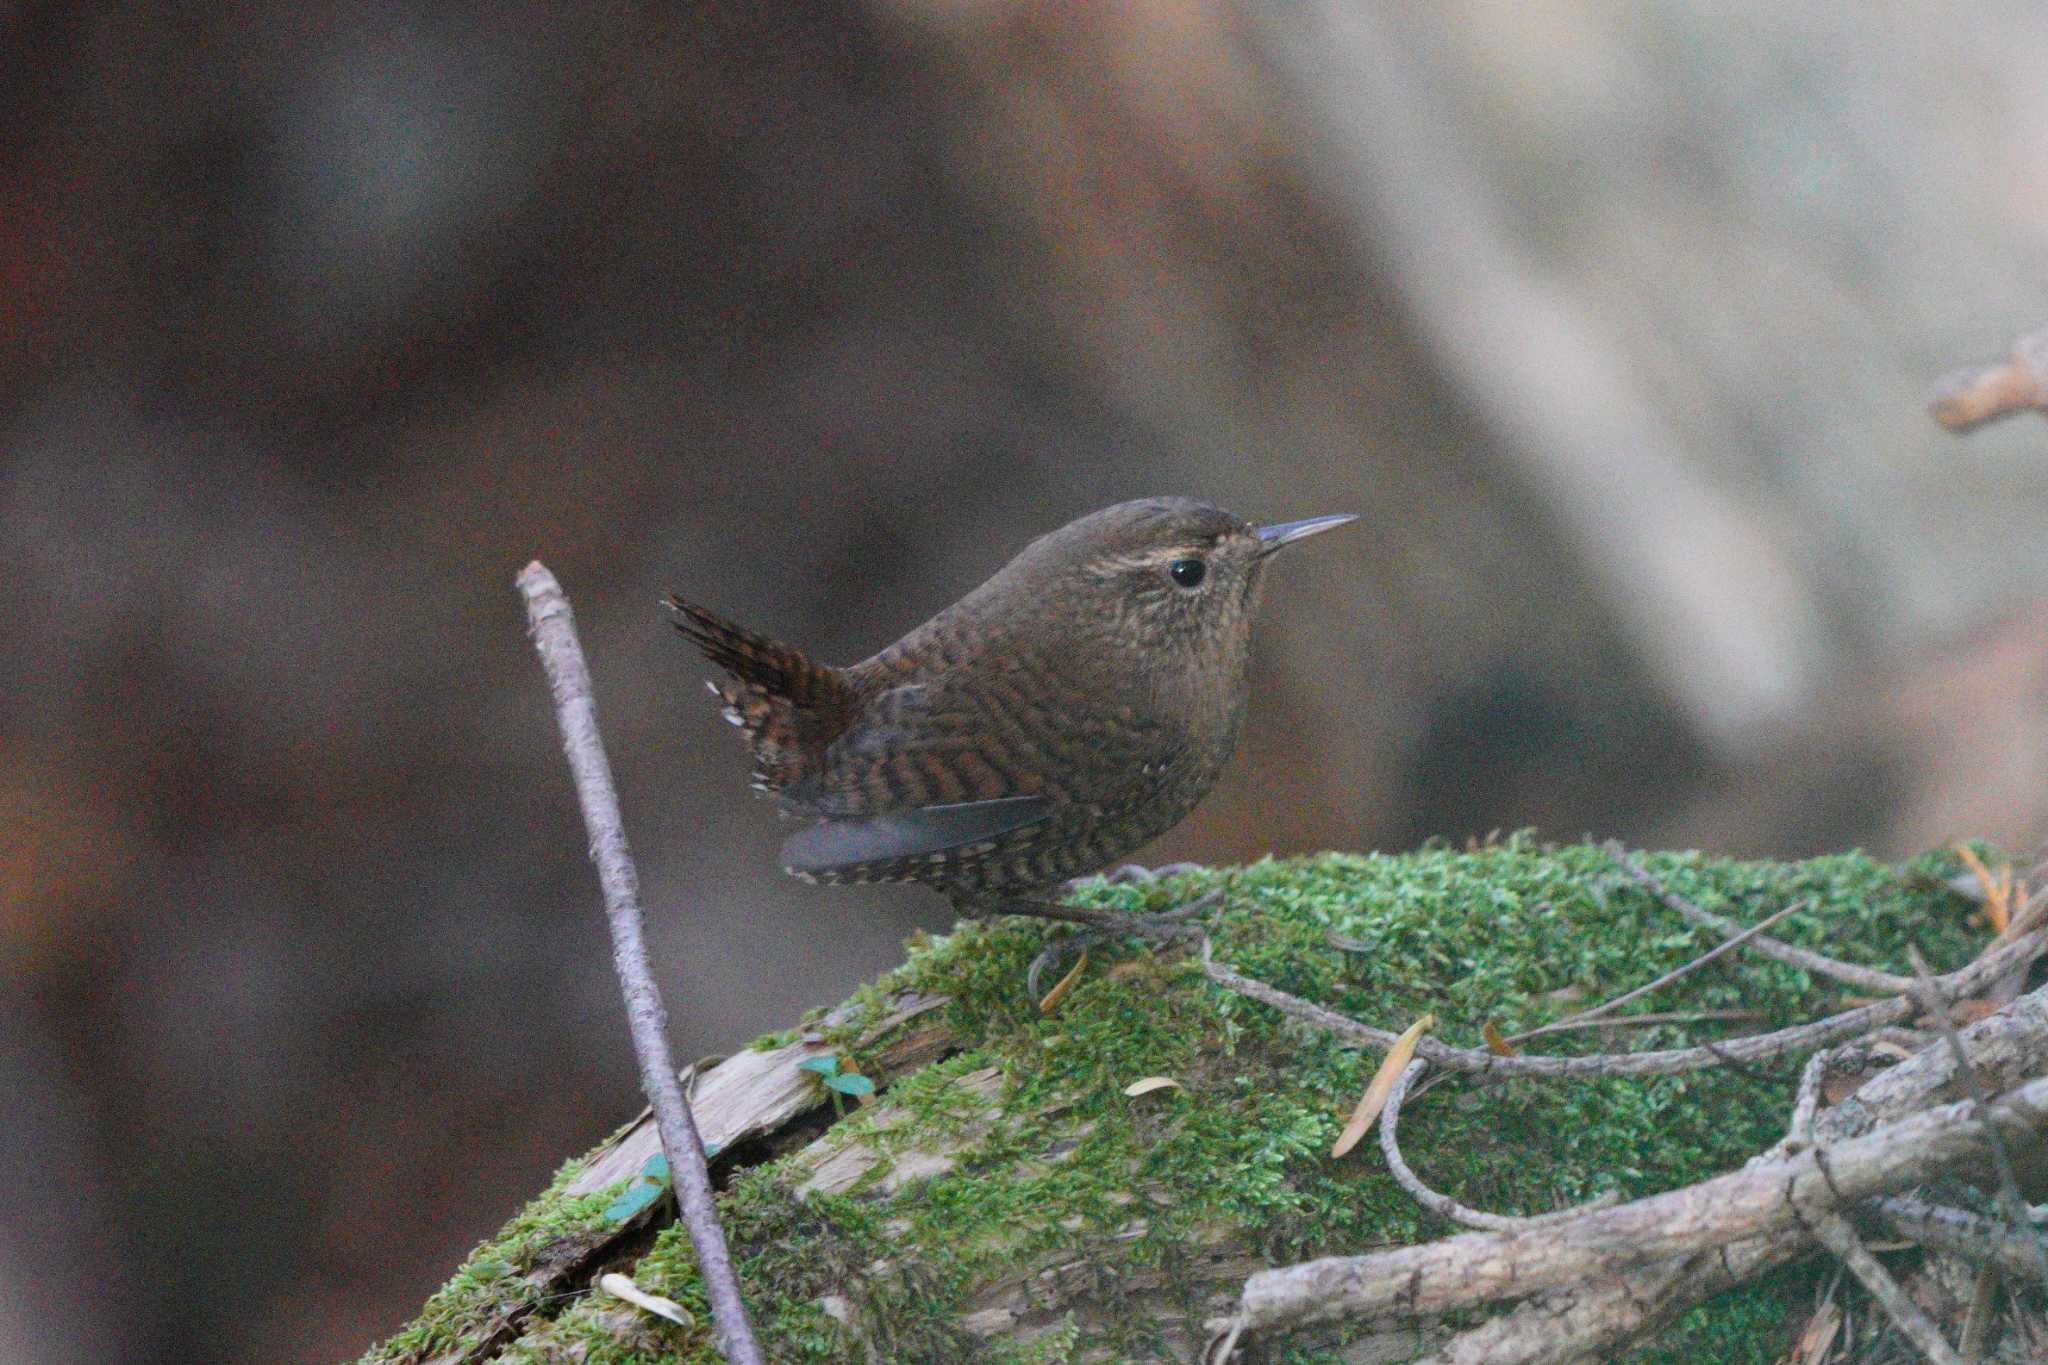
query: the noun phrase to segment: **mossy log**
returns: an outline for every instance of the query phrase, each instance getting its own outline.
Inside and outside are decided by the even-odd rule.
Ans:
[[[1048,1012],[1026,990],[1027,965],[1065,927],[1014,919],[911,942],[907,963],[830,1012],[706,1070],[693,1098],[722,1188],[721,1210],[763,1345],[774,1361],[1029,1362],[1187,1360],[1199,1355],[1207,1321],[1230,1310],[1248,1273],[1272,1264],[1428,1240],[1450,1230],[1399,1190],[1371,1142],[1337,1160],[1329,1149],[1380,1060],[1215,985],[1186,957],[1133,942],[1097,946],[1069,992]],[[1599,849],[1513,841],[1475,849],[1316,858],[1181,875],[1143,886],[1087,885],[1079,903],[1146,911],[1222,891],[1207,916],[1216,958],[1286,991],[1393,1030],[1431,1012],[1445,1042],[1480,1047],[1483,1026],[1522,1031],[1654,979],[1717,941],[1660,904]],[[657,1141],[644,1117],[563,1169],[550,1187],[472,1256],[411,1325],[364,1357],[365,1365],[507,1361],[717,1362],[700,1283],[668,1202],[631,1197]],[[1540,1214],[1611,1192],[1631,1198],[1729,1171],[1781,1137],[1800,1069],[1797,1060],[1633,1080],[1450,1082],[1410,1102],[1401,1122],[1405,1153],[1431,1185],[1491,1211]],[[1944,854],[1893,867],[1855,853],[1790,864],[1740,863],[1672,853],[1643,860],[1671,889],[1745,924],[1805,899],[1775,933],[1843,960],[1903,971],[1911,943],[1940,971],[1967,961],[1987,939]],[[1811,1019],[1844,1006],[1843,987],[1740,951],[1628,1008],[1664,1017],[1545,1038],[1555,1053],[1681,1046]],[[1773,1361],[1785,1351],[1826,1268],[1810,1259],[1779,1268],[1682,1315],[1636,1349],[1642,1361]],[[1448,1323],[1410,1320],[1325,1325],[1248,1345],[1240,1360],[1400,1361],[1448,1333]],[[610,1270],[683,1305],[698,1325],[677,1327],[592,1288]],[[827,1087],[823,1061],[871,1078],[875,1094],[851,1098]],[[1149,1076],[1176,1083],[1126,1094]]]

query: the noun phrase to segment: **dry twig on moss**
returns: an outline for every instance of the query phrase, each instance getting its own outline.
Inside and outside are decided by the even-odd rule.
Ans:
[[[1548,1290],[1816,1222],[1867,1198],[1895,1191],[1988,1155],[1994,1134],[2017,1141],[2048,1129],[2048,1077],[2015,1088],[1982,1107],[1965,1102],[1932,1108],[1836,1146],[1746,1168],[1696,1185],[1533,1228],[1501,1232],[1471,1232],[1439,1241],[1360,1256],[1330,1257],[1254,1274],[1246,1283],[1236,1319],[1247,1332],[1352,1317],[1434,1315]]]
[[[1503,1055],[1482,1049],[1465,1049],[1424,1038],[1416,1055],[1447,1071],[1493,1077],[1641,1076],[1675,1074],[1708,1066],[1755,1062],[1843,1042],[1911,1017],[1919,1008],[1910,996],[1900,995],[1803,1025],[1689,1048],[1579,1056]],[[1383,1050],[1395,1043],[1397,1035],[1290,994],[1213,960],[1204,936],[1201,957],[1204,974],[1218,984],[1351,1041]],[[1950,998],[1968,997],[2015,968],[2030,962],[2048,946],[2048,929],[2038,929],[2013,939],[1936,982]]]
[[[1796,1226],[1536,1296],[1457,1336],[1415,1365],[1555,1365],[1614,1353],[1703,1301],[1809,1251],[1813,1245],[1804,1228]],[[1758,1161],[1786,1151],[1802,1134],[1809,1142],[1834,1143],[1869,1132],[1954,1092],[1958,1082],[1956,1061],[1944,1047],[1929,1047],[1865,1083],[1856,1093],[1802,1125],[1797,1101],[1788,1138]],[[2048,986],[1959,1031],[1963,1048],[1986,1088],[2015,1085],[2048,1069]],[[1941,1240],[1947,1233],[1980,1249],[1977,1255],[2032,1259],[2030,1249],[2007,1239],[1981,1235],[1998,1225],[1945,1211],[1926,1221],[1928,1246],[1949,1249]],[[1925,1207],[1888,1197],[1875,1205],[1889,1217],[1893,1204],[1906,1204],[1909,1218]],[[1860,1043],[1838,1051],[1838,1056],[1861,1049]]]
[[[565,593],[546,567],[535,560],[518,575],[517,584],[526,604],[529,627],[548,676],[566,751],[604,895],[614,955],[644,1089],[654,1109],[685,1225],[699,1260],[721,1353],[734,1365],[762,1365],[763,1358],[747,1315],[716,1210],[704,1148],[685,1098],[666,1035],[666,1017],[646,954],[636,872],[625,836],[610,767],[598,730],[591,684]]]
[[[1587,1212],[1612,1207],[1619,1203],[1619,1195],[1609,1192],[1579,1207],[1537,1215],[1502,1215],[1475,1209],[1427,1185],[1409,1166],[1398,1145],[1399,1115],[1413,1081],[1427,1069],[1427,1063],[1417,1061],[1403,1069],[1386,1098],[1379,1116],[1381,1151],[1395,1179],[1409,1195],[1433,1213],[1465,1227],[1502,1231],[1557,1223]]]
[[[1448,1219],[1491,1230],[1362,1257],[1335,1257],[1264,1272],[1248,1279],[1237,1314],[1216,1323],[1207,1361],[1227,1361],[1246,1333],[1340,1317],[1431,1315],[1514,1297],[1527,1302],[1454,1338],[1428,1359],[1435,1365],[1567,1361],[1623,1344],[1709,1295],[1802,1253],[1818,1238],[1836,1250],[1926,1352],[1949,1350],[1917,1308],[1895,1309],[1895,1286],[1856,1239],[1843,1215],[1857,1203],[2002,1150],[2007,1140],[2048,1126],[2048,987],[2014,1002],[1959,1033],[1941,1017],[1949,1047],[1928,1047],[1824,1115],[1818,1112],[1830,1055],[1816,1052],[1803,1069],[1785,1140],[1730,1175],[1605,1211],[1596,1206],[1526,1220],[1472,1209],[1423,1183],[1400,1155],[1397,1123],[1410,1087],[1430,1064],[1466,1074],[1562,1076],[1658,1074],[1776,1055],[1867,1036],[1913,1015],[1922,1002],[1965,999],[2025,971],[2048,947],[2048,932],[2029,916],[1963,968],[1939,978],[1899,978],[1910,992],[1809,1024],[1699,1048],[1572,1058],[1536,1057],[1447,1047],[1430,1039],[1394,1084],[1381,1117],[1383,1151],[1396,1178],[1417,1201]],[[1395,1037],[1217,964],[1205,936],[1200,961],[1210,980],[1353,1041],[1385,1049]],[[1938,1092],[1968,1080],[2015,1087],[1990,1107],[1967,1101],[1927,1111]],[[1813,954],[1827,968],[1868,971]],[[1762,937],[1728,924],[1726,934]]]
[[[1913,987],[1913,977],[1892,974],[1846,962],[1761,935],[1761,925],[1749,929],[1702,908],[1672,890],[1629,855],[1618,843],[1609,843],[1607,849],[1624,871],[1668,908],[1693,923],[1706,927],[1731,939],[1746,937],[1760,954],[1860,989],[1886,995],[1900,995]]]
[[[1689,975],[1764,933],[1779,921],[1811,905],[1811,901],[1800,901],[1782,908],[1758,923],[1743,930],[1689,961],[1650,982],[1561,1020],[1510,1036],[1505,1041],[1511,1045],[1554,1033],[1579,1029],[1600,1021],[1622,1006],[1653,993]]]

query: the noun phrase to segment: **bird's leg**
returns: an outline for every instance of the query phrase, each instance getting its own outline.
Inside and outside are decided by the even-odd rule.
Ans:
[[[1147,914],[1071,906],[1054,901],[1028,897],[1016,897],[1003,900],[984,913],[1016,915],[1084,925],[1098,930],[1151,939],[1174,939],[1194,931],[1196,927],[1185,923],[1190,917],[1220,901],[1223,892],[1216,890],[1169,910]]]

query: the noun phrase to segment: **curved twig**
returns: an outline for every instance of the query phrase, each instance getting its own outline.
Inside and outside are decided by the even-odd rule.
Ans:
[[[1468,1227],[1499,1231],[1522,1229],[1565,1220],[1587,1212],[1613,1207],[1621,1199],[1618,1193],[1610,1192],[1580,1206],[1539,1215],[1501,1215],[1473,1208],[1427,1185],[1409,1166],[1399,1148],[1397,1131],[1400,1111],[1412,1082],[1427,1069],[1428,1063],[1416,1060],[1403,1069],[1389,1092],[1379,1117],[1381,1150],[1394,1177],[1406,1192],[1425,1208],[1443,1218]]]
[[[1213,890],[1182,905],[1148,915],[1070,906],[1055,902],[1025,899],[1011,901],[1002,906],[1003,912],[1089,926],[1088,931],[1052,940],[1034,957],[1027,970],[1026,991],[1034,1001],[1042,996],[1039,988],[1043,972],[1070,952],[1083,951],[1119,937],[1136,937],[1166,941],[1203,932],[1185,921],[1222,899],[1222,890]],[[1174,869],[1197,867],[1193,864],[1174,864],[1150,876],[1162,876]],[[1132,865],[1139,873],[1151,871]]]

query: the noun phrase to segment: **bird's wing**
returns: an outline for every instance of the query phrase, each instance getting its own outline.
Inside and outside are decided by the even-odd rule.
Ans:
[[[965,805],[1022,796],[1044,796],[1055,804],[1101,802],[1120,792],[1145,766],[1173,753],[1177,738],[1137,709],[1067,704],[1056,709],[1026,705],[1009,683],[955,677],[902,684],[871,695],[851,724],[830,744],[815,774],[783,793],[790,809],[831,818],[863,817],[937,806]]]
[[[803,877],[828,877],[864,866],[897,865],[952,853],[994,841],[1046,819],[1053,806],[1045,797],[1028,795],[988,800],[927,806],[858,818],[824,820],[790,837],[781,848],[781,862],[787,871]]]
[[[784,843],[782,862],[791,872],[824,880],[899,880],[927,861],[962,861],[1017,849],[1065,808],[1118,801],[1128,785],[1145,783],[1170,741],[1159,729],[1127,713],[1104,716],[1076,708],[1019,718],[1016,706],[963,684],[957,677],[903,684],[872,696],[853,725],[831,745],[818,775],[782,793],[791,809],[825,818]]]

